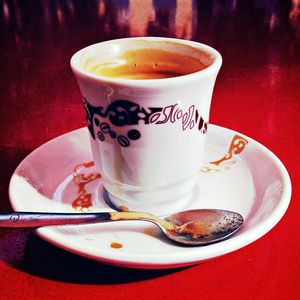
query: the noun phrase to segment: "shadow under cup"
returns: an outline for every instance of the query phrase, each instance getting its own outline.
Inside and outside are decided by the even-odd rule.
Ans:
[[[220,54],[211,47],[194,42],[176,39],[147,37],[145,38],[132,38],[108,41],[89,46],[77,52],[71,59],[71,66],[78,82],[83,99],[87,123],[90,134],[91,146],[95,164],[103,179],[103,183],[111,202],[116,208],[125,207],[129,210],[148,212],[163,216],[187,208],[190,202],[191,194],[197,179],[203,158],[211,100],[216,77],[222,62]]]

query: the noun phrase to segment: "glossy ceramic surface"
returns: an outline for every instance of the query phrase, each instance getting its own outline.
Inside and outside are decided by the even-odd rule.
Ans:
[[[118,39],[91,45],[74,54],[71,60],[71,66],[81,91],[87,123],[90,134],[90,143],[96,167],[101,174],[103,182],[111,201],[116,207],[125,206],[132,211],[143,211],[157,215],[161,209],[167,214],[171,214],[181,209],[191,196],[191,192],[196,180],[195,175],[202,163],[212,95],[216,78],[222,62],[221,55],[214,49],[206,45],[185,40],[156,37],[145,37],[141,38]],[[113,61],[119,63],[125,60],[119,57],[127,51],[146,51],[150,53],[154,51],[164,51],[168,54],[155,57],[151,63],[149,53],[146,62],[137,62],[137,57],[143,56],[135,54],[130,58],[135,60],[136,69],[146,64],[152,71],[174,62],[165,63],[169,56],[176,55],[176,62],[184,57],[191,57],[195,60],[188,63],[203,62],[207,67],[197,72],[169,78],[138,80],[100,76],[86,70],[87,65],[93,68],[101,63],[107,65]],[[180,61],[179,65],[187,63]]]
[[[199,177],[190,202],[186,204],[185,209],[212,208],[235,211],[241,214],[245,220],[243,227],[237,234],[225,241],[207,246],[187,248],[172,244],[161,236],[155,225],[144,222],[130,222],[47,228],[37,228],[38,235],[50,242],[71,252],[99,261],[120,266],[154,269],[163,268],[171,268],[190,265],[234,251],[254,241],[269,231],[282,217],[289,203],[291,192],[291,184],[285,168],[274,154],[250,138],[224,128],[210,125],[208,132],[208,142],[205,158],[206,163],[199,171]],[[20,211],[39,211],[74,212],[76,208],[82,211],[112,211],[100,178],[94,175],[98,173],[91,162],[92,157],[89,150],[85,145],[88,140],[88,129],[80,129],[57,138],[38,148],[21,163],[12,177],[10,188],[11,203],[14,209]],[[85,183],[84,194],[91,194],[91,204],[84,210],[84,200],[79,207],[77,201],[78,187]],[[86,179],[93,175],[93,180],[87,183]],[[81,182],[77,177],[84,173]],[[121,245],[116,249],[111,245]],[[164,210],[160,215],[164,218]]]

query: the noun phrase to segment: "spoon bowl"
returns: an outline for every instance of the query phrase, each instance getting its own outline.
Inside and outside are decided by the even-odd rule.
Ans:
[[[243,218],[239,213],[223,210],[204,209],[200,210],[194,210],[184,211],[173,215],[165,219],[168,222],[174,224],[174,230],[168,231],[169,238],[177,242],[189,245],[204,245],[221,241],[229,237],[239,230],[243,223]]]
[[[243,224],[243,218],[239,213],[224,210],[212,209],[196,209],[176,213],[164,219],[161,219],[151,214],[140,212],[106,212],[84,213],[68,213],[20,212],[0,214],[0,227],[11,227],[13,228],[51,226],[77,224],[102,223],[106,222],[123,221],[138,220],[151,222],[155,224],[164,232],[165,236],[179,244],[183,245],[196,246],[205,245],[221,241],[233,235]]]

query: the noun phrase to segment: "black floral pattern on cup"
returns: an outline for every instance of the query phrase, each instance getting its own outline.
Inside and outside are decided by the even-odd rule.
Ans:
[[[140,105],[128,100],[117,100],[109,104],[107,108],[93,106],[88,102],[86,98],[83,98],[85,113],[87,122],[87,126],[93,139],[97,138],[101,141],[105,141],[107,137],[114,139],[123,147],[128,147],[132,141],[135,141],[141,138],[141,133],[136,129],[130,129],[127,133],[119,135],[111,128],[114,127],[122,127],[128,125],[137,125],[141,123],[148,125],[149,124],[161,125],[167,123],[181,122],[182,131],[189,129],[197,128],[204,135],[207,131],[207,123],[200,115],[198,109],[196,109],[194,105],[190,106],[185,112],[177,103],[164,107],[151,107],[145,108]]]
[[[128,139],[126,136],[122,135],[120,135],[118,136],[116,132],[111,129],[109,124],[105,122],[100,122],[99,119],[95,119],[94,124],[101,130],[97,131],[97,136],[100,141],[104,141],[109,135],[111,139],[116,139],[120,145],[124,147],[128,147],[130,144],[130,138],[132,139],[136,138],[135,137],[134,135],[133,138],[131,134],[129,134],[132,130],[129,131],[127,135],[128,135]],[[136,130],[137,131],[136,135],[139,134],[140,136],[140,133]]]

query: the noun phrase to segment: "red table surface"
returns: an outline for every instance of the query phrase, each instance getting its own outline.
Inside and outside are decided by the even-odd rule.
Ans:
[[[288,211],[278,225],[262,238],[248,246],[232,253],[191,267],[173,270],[139,270],[118,268],[101,264],[64,251],[40,239],[30,230],[0,229],[0,299],[300,299],[299,280],[300,276],[299,215],[299,174],[300,48],[300,1],[238,1],[147,0],[99,1],[36,1],[0,1],[0,129],[0,170],[1,212],[11,211],[7,191],[10,178],[17,165],[34,149],[52,138],[85,125],[80,93],[69,65],[70,56],[81,48],[90,44],[111,39],[132,36],[165,36],[189,39],[209,44],[220,51],[224,61],[214,91],[210,122],[244,133],[265,145],[280,158],[289,171],[293,186],[293,195]]]

